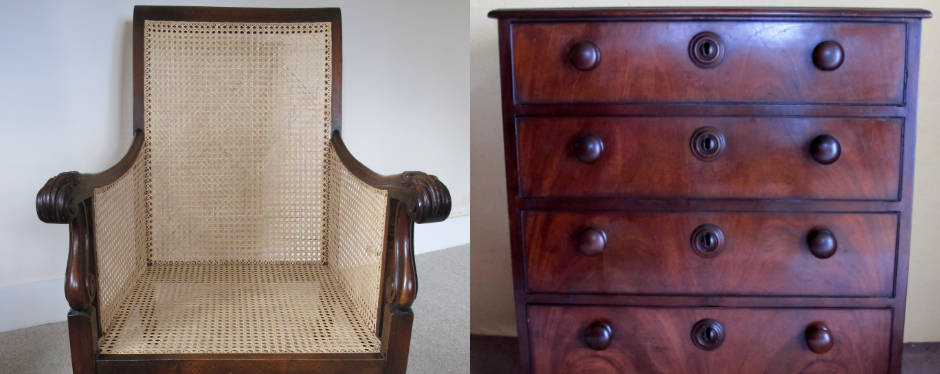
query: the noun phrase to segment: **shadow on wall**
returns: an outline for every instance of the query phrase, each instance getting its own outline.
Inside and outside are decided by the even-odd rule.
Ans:
[[[112,158],[115,162],[125,155],[133,137],[131,126],[133,106],[132,97],[132,35],[133,31],[132,20],[122,20],[118,22],[120,32],[116,37],[116,44],[120,47],[115,49],[114,62],[120,69],[114,69],[112,74],[116,75],[112,81],[118,86],[110,92],[116,92],[117,96],[111,100],[118,102],[119,111],[109,111],[110,121],[114,126],[113,131],[107,138],[119,140],[107,143],[113,144]]]
[[[493,28],[492,32],[475,32],[471,23],[471,83],[470,102],[471,166],[471,193],[476,203],[471,205],[471,332],[475,334],[496,335],[515,335],[514,309],[506,196],[504,158],[502,138],[502,118],[500,109],[500,89],[498,71],[498,48],[495,22],[487,19],[484,27]],[[471,15],[478,16],[475,12],[486,12],[471,5]]]

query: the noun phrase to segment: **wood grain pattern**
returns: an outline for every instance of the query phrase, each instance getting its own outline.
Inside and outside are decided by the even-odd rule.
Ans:
[[[521,103],[594,102],[733,102],[902,104],[904,100],[905,30],[904,23],[742,21],[738,22],[620,22],[524,23],[515,25],[512,32],[514,75],[517,101]],[[723,54],[719,65],[704,69],[689,59],[689,43],[699,32],[712,32],[722,39]],[[820,43],[829,40],[836,41],[844,48],[844,64],[832,71],[822,71],[813,64],[813,50]],[[580,71],[563,57],[575,44],[586,40],[596,45],[602,57],[600,62],[589,71]]]
[[[832,214],[738,213],[650,213],[646,212],[612,213],[527,212],[524,216],[527,289],[531,292],[566,293],[691,294],[726,295],[892,296],[896,235],[898,219],[896,214]],[[724,232],[723,246],[715,256],[704,258],[693,251],[690,238],[698,226],[706,224],[717,226]],[[832,257],[820,260],[808,249],[807,236],[817,227],[827,227],[838,239],[839,247]],[[586,257],[578,248],[577,237],[586,226],[606,231],[606,246],[601,254]]]
[[[656,7],[615,7],[613,8],[548,8],[526,9],[499,9],[489,12],[489,17],[504,20],[531,20],[562,19],[571,20],[650,19],[672,20],[691,19],[699,20],[705,17],[712,19],[735,18],[745,17],[749,19],[780,18],[821,19],[857,19],[861,17],[873,19],[908,18],[931,18],[932,12],[922,9],[857,8],[797,7],[672,7],[668,8]]]
[[[88,309],[81,311],[72,310],[68,312],[67,321],[69,333],[69,348],[70,350],[73,374],[92,374],[96,373],[97,338],[99,333],[97,321],[97,310],[93,307],[89,307]]]
[[[704,307],[806,310],[810,308],[836,308],[829,311],[872,309],[888,317],[889,335],[882,329],[861,334],[868,350],[888,353],[865,356],[869,370],[900,374],[909,251],[921,19],[931,17],[930,11],[915,9],[769,8],[597,8],[593,9],[516,9],[491,11],[490,16],[498,19],[504,144],[520,360],[525,372],[592,372],[591,366],[563,366],[575,347],[557,343],[559,336],[530,333],[543,326],[567,330],[566,320],[535,321],[528,310],[553,306],[604,305],[619,311],[633,307],[695,310]],[[879,260],[859,256],[852,261],[884,261],[853,285],[875,291],[879,296],[792,294],[651,293],[541,292],[528,289],[530,233],[523,230],[529,214],[623,216],[663,213],[682,215],[886,215],[895,217],[895,256],[878,251]],[[681,354],[663,358],[664,345],[640,340],[620,354],[641,358],[630,369],[616,368],[611,372],[748,372],[787,373],[803,370],[773,361],[788,354],[754,334],[748,347],[731,346],[725,356],[741,357],[699,370],[674,365],[687,359]],[[723,126],[713,126],[712,136],[693,141],[670,126],[649,126],[644,133],[621,130],[636,123],[656,124],[700,121],[688,131],[732,119],[744,129],[737,135]],[[840,344],[841,335],[833,328],[830,336],[805,324],[796,334],[809,353],[808,338],[820,353]],[[584,72],[573,67],[568,42],[595,44],[598,59]],[[820,236],[813,239],[818,261],[838,260],[846,244],[840,236],[833,241]],[[599,153],[579,160],[569,137],[575,134],[581,139],[596,137]],[[729,235],[717,251],[710,248],[721,239],[699,237],[707,253],[700,260],[719,260],[737,236]],[[856,365],[840,366],[841,355],[835,367],[811,366],[802,372],[868,372]],[[817,292],[828,275],[776,264],[776,268],[816,279]],[[715,45],[689,45],[691,37],[705,31],[715,32]],[[593,276],[610,284],[604,277],[619,274],[619,268],[605,264],[595,266],[606,273]],[[702,285],[721,281],[710,273],[689,275]],[[820,130],[826,120],[855,139]],[[611,131],[612,140],[589,130],[588,122]],[[725,31],[690,29],[690,25],[728,25]],[[538,30],[537,37],[517,43],[521,30]],[[605,241],[604,251],[591,257],[600,260],[618,247]],[[744,266],[729,273],[732,277],[764,269]],[[743,126],[769,120],[789,129],[784,132],[774,126]],[[845,30],[845,38],[833,38],[820,31]],[[780,156],[798,148],[803,160]],[[558,247],[559,243],[540,237],[543,248]],[[889,46],[861,51],[869,41]],[[714,330],[701,332],[708,342],[719,336]],[[686,161],[692,150],[699,152],[698,164]],[[556,268],[562,278],[574,274],[562,265]],[[605,318],[594,314],[584,320],[585,326]],[[535,122],[546,124],[535,131],[524,126]],[[664,317],[649,324],[673,325]],[[883,293],[885,273],[892,290]],[[675,278],[676,271],[651,276]],[[748,30],[729,37],[727,30]],[[744,147],[750,156],[734,155]],[[865,56],[864,66],[852,57]],[[542,236],[560,238],[563,234],[549,233]],[[801,34],[801,30],[815,30],[815,35]],[[673,266],[662,259],[655,266]],[[653,234],[669,230],[657,227]]]
[[[902,123],[895,119],[857,118],[668,117],[618,117],[552,118],[536,117],[519,120],[517,126],[520,188],[522,196],[600,196],[623,195],[641,197],[859,199],[898,200]],[[689,146],[690,137],[702,126],[714,127],[724,135],[725,145],[719,157],[707,162],[696,158]],[[590,164],[581,162],[568,151],[569,142],[581,133],[594,134],[604,141],[604,153]],[[824,133],[834,136],[841,143],[841,158],[831,165],[821,165],[809,155],[809,144],[817,136]]]
[[[532,374],[564,373],[569,374],[686,373],[690,374],[779,373],[881,374],[888,370],[888,346],[882,343],[890,338],[891,314],[890,310],[848,309],[762,309],[597,307],[529,306],[528,313],[532,345]],[[704,319],[715,319],[723,325],[725,336],[721,345],[709,352],[694,345],[689,332],[695,323]],[[598,351],[588,348],[579,337],[587,325],[600,318],[608,320],[612,329],[612,341],[606,349]],[[830,351],[823,354],[813,353],[806,344],[805,329],[816,321],[823,321],[832,332],[834,343]]]

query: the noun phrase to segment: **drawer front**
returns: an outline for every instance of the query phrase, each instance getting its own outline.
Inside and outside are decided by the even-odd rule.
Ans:
[[[900,23],[855,23],[783,22],[768,21],[764,22],[592,22],[570,23],[516,23],[512,29],[512,54],[516,100],[521,103],[632,102],[731,102],[903,104],[906,27]],[[698,48],[689,49],[695,36],[710,31],[714,35],[696,39]],[[840,60],[834,57],[841,50],[841,64],[831,70]],[[695,53],[706,53],[694,61]],[[820,67],[814,64],[814,50]],[[839,46],[831,44],[819,45],[832,40]]]
[[[896,214],[833,214],[733,213],[569,213],[525,212],[524,219],[525,270],[528,290],[532,292],[565,293],[688,294],[768,296],[796,295],[816,296],[891,296],[893,289],[897,220]]]
[[[690,374],[773,373],[787,374],[804,373],[882,374],[888,371],[891,310],[815,309],[753,309],[529,306],[528,311],[532,373],[537,374],[563,374],[686,373]],[[701,348],[692,339],[699,339],[709,350]],[[812,352],[811,348],[823,351],[828,346],[828,350],[820,354]],[[609,340],[604,339],[604,332],[609,332]],[[807,335],[812,336],[811,343],[807,343]],[[833,344],[825,344],[827,336]]]
[[[517,123],[518,173],[521,194],[525,196],[600,196],[736,198],[774,198],[898,200],[902,125],[900,119],[858,118],[671,117],[665,118],[639,117],[555,118],[520,118]],[[833,161],[836,145],[839,157]]]

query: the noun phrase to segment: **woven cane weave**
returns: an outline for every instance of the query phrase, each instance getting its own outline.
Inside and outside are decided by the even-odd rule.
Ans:
[[[173,263],[150,265],[115,317],[111,330],[100,339],[99,346],[102,354],[227,353],[316,353],[379,352],[381,342],[359,317],[337,278],[325,266],[317,264],[257,264],[241,263],[219,264],[197,263]]]
[[[387,191],[374,188],[358,179],[345,168],[334,150],[330,146],[329,199],[329,216],[327,254],[329,267],[334,271],[349,293],[362,319],[367,322],[370,329],[375,330],[380,292],[382,260],[384,253],[386,213],[387,205]]]
[[[121,302],[127,295],[146,266],[147,260],[146,246],[147,242],[144,169],[142,158],[144,153],[140,153],[128,172],[109,185],[94,190],[94,210],[96,253],[99,276],[99,310],[102,330],[107,331]]]
[[[387,192],[367,186],[346,170],[329,145],[331,68],[330,23],[218,23],[146,21],[144,40],[144,144],[138,160],[127,174],[95,193],[96,236],[99,271],[102,332],[98,347],[103,354],[231,353],[314,353],[379,352],[380,344],[375,333],[385,232]]]
[[[146,21],[144,40],[145,134],[149,147],[151,210],[151,260],[160,261],[322,262],[325,224],[325,167],[331,119],[331,36],[329,23],[233,23]]]

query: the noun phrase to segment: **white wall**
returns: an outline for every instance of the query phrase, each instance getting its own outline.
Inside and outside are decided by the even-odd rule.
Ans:
[[[634,0],[471,0],[470,18],[471,42],[471,188],[475,201],[471,210],[471,332],[477,334],[516,335],[513,305],[512,282],[502,139],[498,63],[497,22],[486,17],[486,12],[496,8],[564,7],[683,6],[807,6],[808,2],[799,0]],[[918,143],[916,151],[913,216],[908,295],[904,341],[940,341],[940,298],[937,291],[940,287],[940,252],[935,249],[940,233],[935,227],[940,218],[940,194],[936,193],[940,180],[940,147],[934,146],[940,138],[940,106],[934,104],[940,100],[940,48],[936,44],[940,35],[940,20],[934,18],[923,21],[918,123]],[[894,7],[927,8],[940,15],[940,3],[935,0],[900,0],[889,2],[881,0],[826,0],[812,2],[811,6],[852,7]]]
[[[97,1],[74,2],[56,1],[8,2],[0,18],[0,100],[2,104],[0,148],[0,197],[0,331],[64,319],[66,312],[62,279],[65,268],[68,237],[67,226],[43,224],[36,217],[33,199],[45,180],[67,169],[93,173],[111,166],[126,152],[131,140],[131,25],[134,1]],[[341,7],[343,20],[343,136],[352,153],[374,170],[385,175],[411,169],[436,174],[450,189],[454,202],[451,217],[458,217],[442,223],[416,226],[416,250],[421,252],[469,243],[469,171],[468,96],[469,46],[467,4],[463,0],[350,1],[145,1],[153,5],[179,5],[280,7]]]

